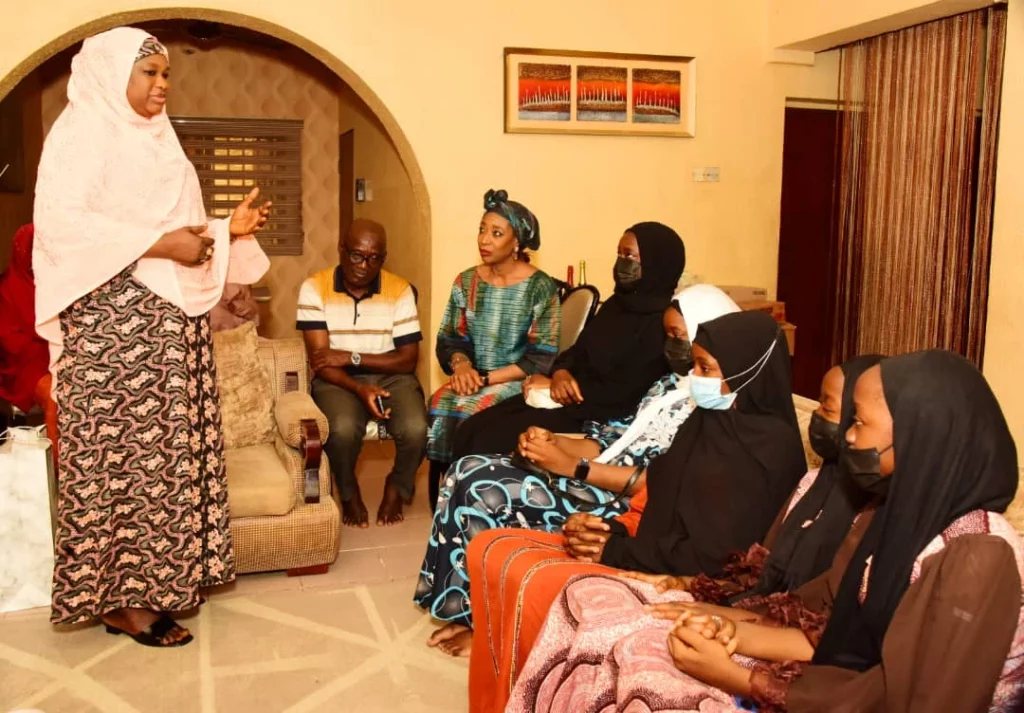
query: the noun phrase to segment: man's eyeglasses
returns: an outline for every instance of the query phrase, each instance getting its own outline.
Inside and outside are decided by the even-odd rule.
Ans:
[[[344,251],[348,257],[351,264],[356,265],[367,263],[371,266],[378,267],[382,265],[386,257],[386,254],[367,254],[344,247]]]

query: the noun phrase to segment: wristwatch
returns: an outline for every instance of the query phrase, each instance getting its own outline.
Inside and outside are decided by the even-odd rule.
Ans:
[[[486,387],[490,385],[489,378],[489,372],[483,371],[478,373],[483,383],[483,386]]]
[[[350,359],[351,365],[356,367],[360,366],[361,362],[361,355],[357,352],[351,352]]]
[[[585,482],[589,476],[591,465],[590,460],[586,458],[580,458],[574,471],[573,479],[579,482]]]

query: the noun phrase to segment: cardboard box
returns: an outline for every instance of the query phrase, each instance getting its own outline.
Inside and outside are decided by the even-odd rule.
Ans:
[[[737,302],[738,306],[745,311],[761,311],[771,315],[778,322],[786,322],[785,303],[777,301],[767,301],[759,300],[755,301]]]
[[[718,287],[737,303],[759,301],[768,301],[768,292],[766,288],[743,286],[723,286],[719,285]]]

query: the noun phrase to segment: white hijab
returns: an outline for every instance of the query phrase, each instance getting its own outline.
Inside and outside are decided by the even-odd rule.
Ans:
[[[264,274],[270,262],[254,240],[240,240],[231,245],[227,220],[208,221],[196,172],[183,151],[165,110],[150,119],[135,113],[125,95],[140,48],[151,36],[141,29],[121,27],[90,37],[74,58],[68,88],[68,104],[46,138],[39,168],[34,211],[35,235],[33,261],[36,286],[36,320],[38,333],[51,343],[51,369],[63,347],[58,315],[75,301],[108,281],[136,261],[135,277],[155,293],[194,317],[205,313],[219,302],[232,261],[232,282],[251,284]],[[215,238],[214,256],[201,266],[189,267],[170,260],[141,257],[165,232],[209,222],[208,236]]]

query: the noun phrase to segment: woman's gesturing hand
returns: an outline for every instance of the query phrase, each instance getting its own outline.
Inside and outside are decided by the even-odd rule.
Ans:
[[[268,219],[272,203],[268,201],[261,206],[252,205],[259,194],[259,188],[255,186],[235,209],[229,223],[229,228],[232,239],[256,233],[264,226]]]

